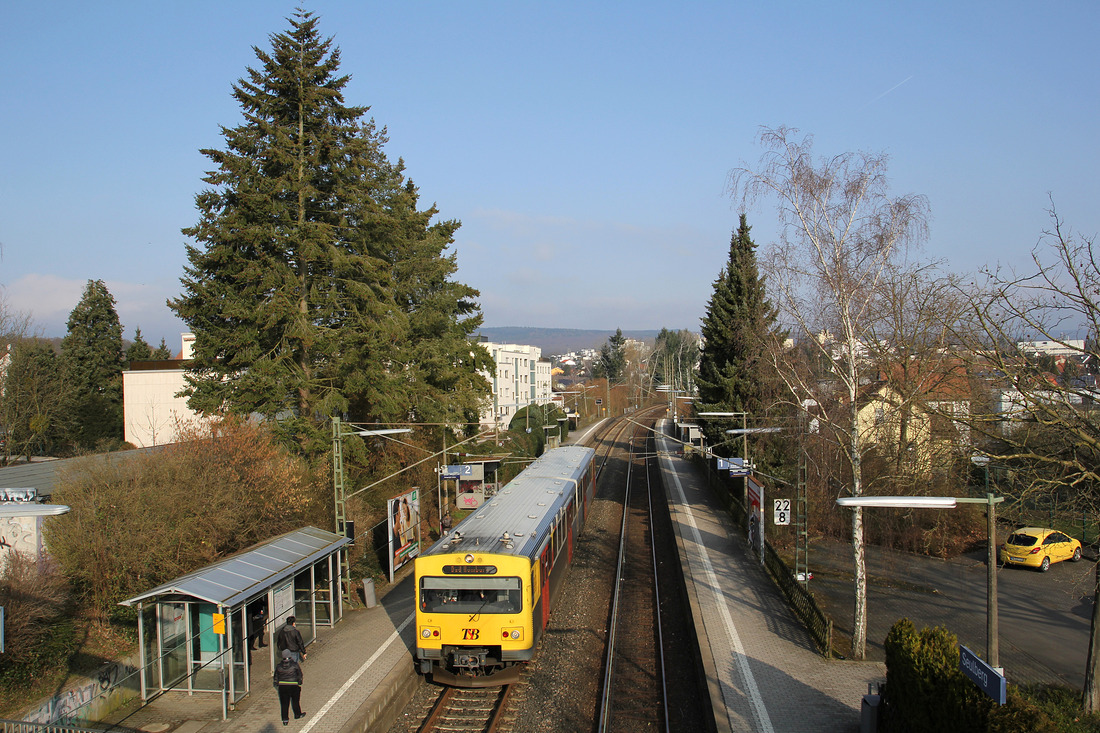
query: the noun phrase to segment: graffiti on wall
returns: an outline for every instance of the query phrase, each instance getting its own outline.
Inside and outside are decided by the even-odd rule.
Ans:
[[[55,695],[24,715],[23,721],[46,724],[64,722],[94,721],[98,720],[136,694],[139,686],[138,669],[127,660],[110,664],[101,669],[98,675],[83,684]]]
[[[0,569],[4,565],[8,551],[20,552],[32,558],[39,558],[41,553],[40,517],[8,517],[0,519]]]

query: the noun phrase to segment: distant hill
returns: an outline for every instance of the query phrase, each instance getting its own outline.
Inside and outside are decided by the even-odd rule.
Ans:
[[[509,343],[541,347],[544,356],[566,353],[587,348],[598,349],[614,334],[616,330],[598,330],[516,327],[482,327],[477,334],[490,342]],[[653,342],[660,330],[644,330],[632,331],[624,330],[623,335],[628,338]]]

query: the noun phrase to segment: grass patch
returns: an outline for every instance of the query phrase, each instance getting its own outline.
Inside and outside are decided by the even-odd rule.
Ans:
[[[1100,715],[1084,715],[1081,706],[1082,691],[1059,685],[1049,685],[1029,684],[1016,687],[1018,692],[1050,718],[1056,730],[1066,733],[1100,733]]]

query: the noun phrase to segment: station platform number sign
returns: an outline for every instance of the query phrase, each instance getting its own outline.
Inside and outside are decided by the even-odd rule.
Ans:
[[[773,521],[774,525],[789,525],[791,518],[791,499],[775,499],[773,503],[774,510],[773,513]]]

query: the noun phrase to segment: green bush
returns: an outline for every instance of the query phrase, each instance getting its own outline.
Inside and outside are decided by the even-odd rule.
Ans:
[[[939,731],[986,733],[1053,733],[1059,729],[1039,705],[1023,695],[1013,686],[1009,687],[1006,705],[998,706],[989,699],[959,669],[959,650],[956,636],[943,628],[926,628],[918,633],[906,617],[894,623],[885,641],[887,684],[883,687],[884,729],[896,733]]]

